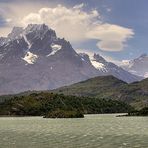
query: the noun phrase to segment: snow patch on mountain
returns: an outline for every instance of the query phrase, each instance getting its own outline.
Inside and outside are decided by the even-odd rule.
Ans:
[[[38,57],[38,56],[34,54],[29,51],[28,51],[25,56],[24,58],[21,58],[29,64],[34,64],[36,61]]]
[[[91,63],[96,69],[101,70],[105,72],[106,72],[105,68],[106,69],[104,64],[100,62],[97,61],[94,57],[95,56],[90,56],[89,54],[89,58]]]
[[[83,58],[80,59],[83,61],[85,61],[85,59]]]
[[[122,65],[129,65],[130,61],[131,60],[122,60]]]
[[[48,57],[55,54],[60,50],[61,50],[62,46],[57,44],[53,44],[51,45],[52,51],[52,52],[46,56]]]
[[[0,46],[3,46],[8,40],[8,39],[4,37],[0,37]]]
[[[91,60],[92,65],[97,69],[103,69],[104,68],[104,64],[98,62],[94,60]]]
[[[17,44],[19,44],[19,40],[17,40]]]
[[[27,35],[23,35],[23,37],[28,46],[28,49],[30,49],[32,45],[28,40],[26,36]]]

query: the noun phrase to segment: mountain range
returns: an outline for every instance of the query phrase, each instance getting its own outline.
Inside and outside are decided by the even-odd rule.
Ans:
[[[148,76],[148,55],[146,54],[142,54],[142,55],[135,59],[131,60],[127,60],[123,61],[122,68],[128,71],[133,74],[141,76],[147,78]]]
[[[54,89],[63,86],[68,85],[88,79],[93,77],[100,76],[112,75],[123,81],[129,83],[140,80],[143,78],[133,74],[114,64],[115,63],[108,62],[102,57],[98,54],[94,54],[94,56],[90,56],[84,53],[79,54],[74,50],[69,41],[66,41],[63,37],[62,39],[57,37],[56,32],[44,24],[29,24],[26,28],[18,27],[14,27],[11,33],[6,37],[1,37],[0,40],[0,94],[11,94],[29,90],[45,90]]]

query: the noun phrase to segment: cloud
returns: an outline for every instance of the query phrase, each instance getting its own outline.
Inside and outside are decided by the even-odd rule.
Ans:
[[[66,38],[68,40],[73,43],[78,42],[83,42],[89,40],[96,40],[97,42],[96,46],[100,49],[102,50],[109,51],[119,51],[123,50],[127,43],[128,39],[132,38],[134,35],[134,31],[131,29],[114,24],[111,24],[102,22],[101,18],[101,14],[95,9],[94,9],[90,11],[85,11],[84,6],[85,8],[85,4],[81,3],[83,4],[76,5],[73,7],[67,7],[63,5],[59,5],[55,6],[51,5],[50,7],[45,7],[38,5],[36,6],[38,7],[32,7],[32,5],[26,5],[18,7],[14,6],[10,6],[13,13],[6,13],[6,18],[11,18],[7,21],[11,21],[11,25],[19,25],[26,26],[31,23],[35,23],[37,24],[44,23],[46,24],[53,29],[56,30],[58,36]],[[12,16],[7,15],[12,14]],[[16,11],[19,10],[18,12]]]
[[[120,51],[124,48],[126,44],[125,44],[127,40],[133,37],[134,33],[132,29],[130,29],[120,26],[112,24],[107,24],[107,23],[105,24],[99,24],[98,26],[98,24],[93,27],[92,30],[90,30],[87,34],[88,38],[98,39],[100,41],[97,44],[98,47],[103,50],[108,51]]]
[[[67,8],[61,5],[56,6],[58,7],[52,8],[42,8],[37,12],[39,13],[31,13],[24,17],[22,21],[23,24],[26,25],[30,23],[43,23],[43,22],[47,24],[52,28],[56,30],[57,34],[61,37],[65,37],[68,40],[75,42],[86,40],[86,32],[88,32],[91,22],[95,21],[96,18],[99,17],[99,13],[97,11],[93,10],[88,13],[81,10],[83,6],[83,4],[79,5],[77,5],[72,8]]]
[[[121,66],[122,63],[123,62],[112,57],[108,56],[102,54],[101,56],[107,60],[109,62],[111,62],[119,66]]]
[[[26,25],[30,23],[44,23],[48,24],[51,28],[55,29],[57,33],[60,37],[64,37],[72,42],[79,42],[84,41],[88,39],[93,39],[98,40],[97,45],[99,49],[107,51],[120,51],[124,48],[126,44],[125,44],[127,40],[133,37],[134,33],[132,29],[126,28],[118,25],[106,23],[102,23],[101,21],[99,12],[97,10],[93,10],[89,12],[87,12],[83,10],[84,4],[80,4],[70,8],[64,7],[66,6],[58,5],[57,7],[51,8],[42,8],[36,13],[31,13],[24,17],[22,21],[23,24]]]
[[[80,9],[84,7],[84,3],[80,3],[82,4],[76,5],[72,8],[76,9]]]

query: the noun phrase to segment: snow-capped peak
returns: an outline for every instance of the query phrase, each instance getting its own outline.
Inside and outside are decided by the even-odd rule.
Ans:
[[[47,32],[49,37],[50,35],[50,38],[56,39],[57,38],[56,35],[55,31],[51,29],[49,29],[49,27],[47,25],[43,24],[27,24],[29,25],[25,28],[19,27],[14,27],[11,32],[11,33],[8,34],[8,39],[13,40],[20,38],[21,38],[28,35],[29,33],[29,38],[31,37],[36,38],[40,38],[42,40],[46,35],[47,37]]]
[[[29,51],[28,51],[25,56],[24,58],[21,58],[29,64],[34,64],[36,61],[38,57],[37,55],[32,53]]]
[[[148,77],[148,55],[146,54],[142,54],[142,55],[132,60],[123,60],[122,63],[121,67],[133,74],[144,77]]]
[[[30,24],[24,29],[23,34],[28,34],[33,33],[34,38],[39,38],[43,39],[46,34],[47,36],[47,32],[49,37],[50,36],[52,38],[56,38],[56,34],[54,30],[50,29],[49,28],[47,25],[43,24]]]
[[[26,34],[27,32],[36,31],[48,31],[49,29],[49,27],[47,25],[43,24],[28,24],[28,25],[25,29]]]
[[[112,63],[108,62],[102,57],[100,55],[88,56],[92,53],[88,52],[79,55],[73,48],[70,43],[64,39],[58,38],[54,30],[50,29],[45,25],[30,24],[25,28],[16,28],[11,32],[7,38],[0,38],[0,76],[2,79],[3,84],[0,88],[0,93],[15,93],[30,90],[41,90],[54,89],[63,86],[78,82],[93,77],[105,75],[112,75],[122,80],[128,82],[132,82],[141,79],[127,72],[121,68]],[[140,63],[140,68],[146,66],[145,61],[143,65]]]
[[[48,57],[55,54],[60,50],[61,50],[62,46],[57,44],[53,44],[51,45],[52,51],[52,52],[46,56]]]
[[[90,59],[91,64],[95,67],[95,68],[100,70],[105,69],[105,65],[104,64],[99,62],[94,59]]]
[[[103,62],[101,60],[101,62],[97,59],[96,58],[96,54],[92,55],[94,56],[89,56],[91,64],[95,67],[95,68],[100,70],[105,69],[105,66]],[[99,57],[100,57],[100,56],[99,55]]]
[[[97,69],[104,69],[105,67],[104,68],[105,65],[94,60],[91,60],[92,65]]]
[[[103,57],[98,54],[95,53],[93,56],[93,57],[96,61],[104,64],[108,62],[103,58]]]

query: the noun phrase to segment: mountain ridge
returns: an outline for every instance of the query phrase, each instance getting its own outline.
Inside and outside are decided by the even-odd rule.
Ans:
[[[104,59],[104,64],[100,55],[94,55],[94,60],[92,61],[89,56],[84,60],[83,54],[78,54],[73,48],[69,41],[66,41],[63,37],[62,39],[57,37],[56,32],[44,24],[29,24],[26,28],[14,27],[12,31],[7,38],[1,38],[0,43],[0,94],[4,94],[17,93],[29,90],[44,90],[57,88],[66,85],[68,85],[88,79],[92,77],[106,75],[112,75],[129,83],[134,81],[141,80],[141,78],[137,76],[133,75],[112,63],[108,62]],[[101,67],[97,68],[92,64],[96,64]],[[100,59],[97,62],[96,58]]]
[[[59,88],[52,91],[50,92],[63,94],[65,95],[69,95],[91,97],[103,98],[108,100],[109,99],[122,101],[127,103],[135,107],[136,108],[142,108],[146,106],[148,106],[148,78],[143,80],[139,82],[136,82],[129,84],[116,78],[112,76],[104,76],[100,77],[97,77],[89,79],[85,81],[80,82],[72,85]]]
[[[127,60],[123,61],[123,64],[121,66],[122,68],[128,71],[133,74],[141,76],[147,78],[148,76],[148,55],[144,53],[145,54],[143,54],[136,58],[132,60]]]

